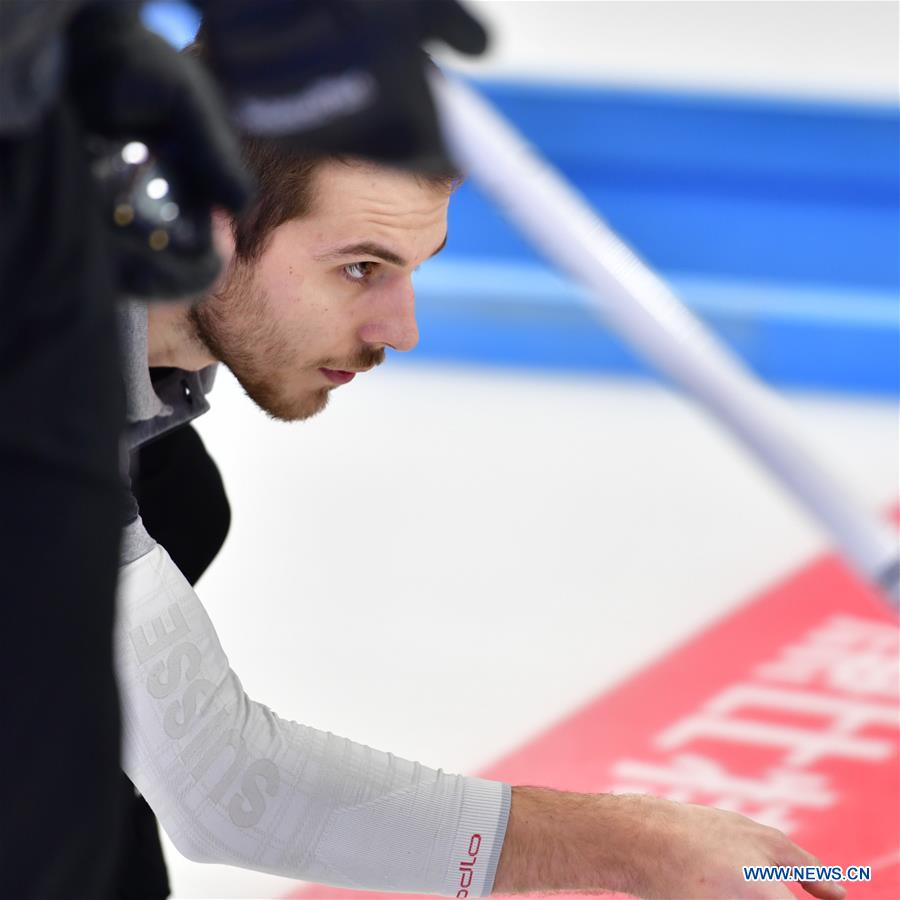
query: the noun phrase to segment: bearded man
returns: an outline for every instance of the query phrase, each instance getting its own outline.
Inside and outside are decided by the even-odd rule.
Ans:
[[[817,860],[779,832],[732,813],[650,797],[577,794],[451,775],[282,718],[245,695],[192,585],[219,550],[230,518],[219,474],[189,422],[210,408],[206,398],[217,364],[227,365],[252,400],[271,417],[289,421],[310,418],[325,408],[332,393],[385,359],[385,350],[411,351],[418,341],[412,274],[447,242],[447,210],[456,181],[452,173],[425,176],[346,156],[305,156],[262,138],[244,138],[244,159],[260,185],[255,203],[237,218],[217,212],[213,226],[226,273],[206,295],[190,306],[129,306],[125,318],[129,444],[134,453],[133,504],[123,544],[116,654],[123,709],[123,767],[181,852],[195,860],[226,863],[307,880],[362,889],[475,897],[497,892],[618,890],[647,897],[792,897],[783,884],[744,883],[741,865],[814,865]],[[839,886],[816,882],[804,885],[818,897],[841,897]]]

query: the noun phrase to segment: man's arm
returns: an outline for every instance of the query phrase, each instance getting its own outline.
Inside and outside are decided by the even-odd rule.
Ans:
[[[525,786],[513,788],[509,819],[494,885],[494,894],[540,891],[617,891],[652,900],[746,898],[793,898],[793,894],[781,883],[744,882],[742,865],[820,865],[818,860],[775,829],[766,827],[736,813],[644,795],[579,794]],[[836,882],[805,882],[804,889],[824,900],[839,900],[846,893]]]
[[[780,883],[743,882],[742,865],[815,865],[819,862],[780,833],[734,813],[646,796],[565,793],[542,788],[519,787],[447,774],[287,720],[248,698],[230,667],[200,600],[159,545],[122,569],[115,648],[123,715],[123,768],[151,805],[173,842],[186,856],[359,889],[424,892],[463,897],[559,890],[593,892],[613,890],[647,898],[767,898],[789,900],[793,895]],[[836,883],[805,883],[806,890],[824,900],[840,900],[844,893]]]
[[[193,860],[235,865],[310,881],[353,888],[476,897],[490,894],[509,809],[510,786],[497,782],[448,774],[283,718],[245,695],[198,597],[166,553],[159,545],[121,569],[115,648],[123,721],[123,768],[150,805],[179,851]]]

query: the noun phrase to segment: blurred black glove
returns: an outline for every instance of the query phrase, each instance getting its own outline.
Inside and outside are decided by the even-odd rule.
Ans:
[[[210,211],[216,205],[238,212],[249,199],[251,186],[241,163],[239,148],[216,89],[202,67],[144,28],[139,19],[140,3],[112,0],[92,5],[76,17],[67,33],[68,64],[67,90],[88,132],[103,138],[94,168],[109,211],[120,289],[135,296],[156,297],[192,295],[209,285],[219,273],[220,263],[212,245]],[[144,160],[133,146],[130,155],[120,151],[125,142],[142,142],[150,151]]]
[[[480,54],[487,46],[487,34],[456,0],[209,0],[195,3],[203,9],[210,61],[227,98],[234,123],[244,132],[279,138],[304,150],[347,153],[427,171],[443,171],[450,168],[425,73],[430,61],[422,46],[426,41],[439,40],[466,54]]]

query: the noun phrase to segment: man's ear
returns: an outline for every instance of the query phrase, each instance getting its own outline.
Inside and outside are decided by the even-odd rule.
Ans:
[[[214,246],[223,263],[223,272],[229,268],[233,259],[235,250],[235,243],[233,229],[233,216],[222,208],[214,208],[211,213],[212,236]]]

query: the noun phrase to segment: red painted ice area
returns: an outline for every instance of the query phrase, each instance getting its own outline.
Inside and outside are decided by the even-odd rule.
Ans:
[[[828,865],[872,865],[871,883],[845,884],[849,900],[900,899],[900,653],[897,620],[882,597],[862,583],[835,558],[828,555],[755,598],[654,663],[479,774],[510,783],[540,785],[582,792],[645,792],[732,809],[781,828]],[[291,898],[383,898],[387,896],[306,885]]]

